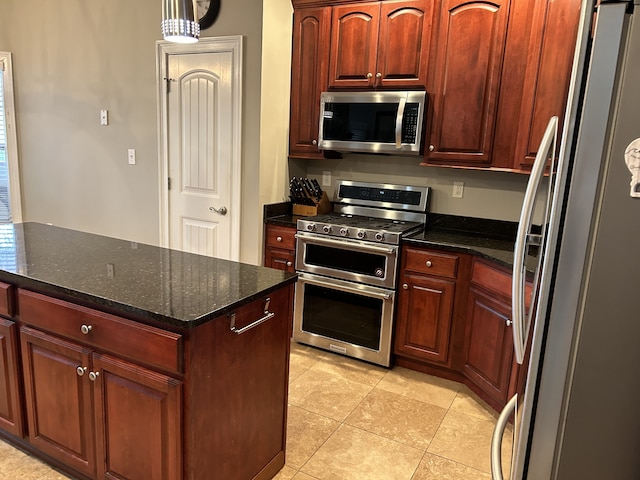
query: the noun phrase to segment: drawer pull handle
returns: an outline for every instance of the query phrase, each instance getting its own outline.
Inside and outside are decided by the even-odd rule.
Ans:
[[[268,311],[270,302],[270,297],[265,300],[264,314],[262,317],[244,327],[238,329],[235,325],[236,314],[233,312],[230,316],[230,330],[238,335],[239,335],[245,332],[274,317],[276,313]]]
[[[81,327],[81,333],[85,334],[86,335],[93,329],[92,325],[87,325],[83,324]]]
[[[81,377],[81,375],[82,377],[87,370],[87,367],[78,366],[76,369],[77,375]]]
[[[100,374],[99,372],[91,372],[90,371],[89,376],[90,381],[95,382],[98,378]]]
[[[282,242],[282,240],[283,240],[281,236],[278,236],[276,239],[277,242]]]
[[[428,261],[425,262],[427,263],[425,263],[428,268],[432,267],[432,263],[429,259]]]

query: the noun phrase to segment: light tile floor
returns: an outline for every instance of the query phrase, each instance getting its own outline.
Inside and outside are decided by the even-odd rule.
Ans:
[[[473,480],[490,479],[490,442],[497,414],[466,387],[457,383],[398,367],[387,369],[299,344],[293,343],[291,356],[286,465],[274,479],[283,480]],[[63,480],[68,478],[32,457],[0,441],[0,480]],[[503,444],[503,458],[507,463],[510,456],[512,429],[508,427]]]

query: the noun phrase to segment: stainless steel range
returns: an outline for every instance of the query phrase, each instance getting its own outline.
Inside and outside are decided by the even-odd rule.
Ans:
[[[398,268],[399,246],[402,236],[424,229],[430,188],[422,187],[342,181],[336,183],[334,213],[297,220],[296,269],[299,273],[294,305],[294,340],[328,350],[385,366],[390,366],[392,332]]]

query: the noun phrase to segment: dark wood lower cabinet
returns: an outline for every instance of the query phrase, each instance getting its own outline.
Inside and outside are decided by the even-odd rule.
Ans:
[[[467,326],[465,356],[463,372],[472,383],[481,390],[483,398],[497,409],[506,403],[512,370],[513,352],[513,344],[511,327],[506,324],[511,318],[511,307],[492,296],[472,286],[469,297],[469,308],[467,316]]]
[[[237,309],[194,328],[177,332],[156,328],[25,290],[17,290],[21,312],[19,333],[28,435],[26,439],[20,439],[21,426],[14,432],[1,423],[2,436],[19,445],[78,478],[124,480],[269,480],[284,466],[290,338],[293,285],[286,285]],[[0,420],[11,417],[6,412],[20,409],[20,399],[8,398],[17,391],[19,364],[6,362],[15,353],[16,323],[0,319],[0,379],[13,388],[0,391]],[[135,348],[123,328],[136,333]],[[159,342],[163,345],[161,358],[153,346]]]
[[[172,378],[112,357],[95,353],[89,349],[28,327],[22,327],[21,334],[25,379],[26,404],[29,422],[29,440],[34,447],[51,457],[88,476],[97,478],[162,480],[181,478],[181,382]]]
[[[401,285],[398,298],[398,312],[395,336],[395,354],[441,364],[446,364],[449,359],[449,346],[452,322],[453,304],[455,288],[455,281],[418,275],[405,274],[401,279]]]
[[[96,460],[93,421],[92,387],[86,370],[80,377],[78,368],[90,367],[91,350],[85,347],[28,327],[22,327],[20,332],[24,373],[26,408],[28,421],[29,439],[31,445],[51,457],[88,476],[95,476]]]
[[[113,479],[138,479],[161,480],[181,477],[182,467],[181,414],[182,408],[182,382],[110,356],[94,353],[92,357],[92,368],[101,375],[94,383],[94,398],[97,452],[100,460],[97,464],[98,478]]]
[[[0,317],[0,428],[18,437],[22,437],[24,433],[22,408],[21,407],[20,384],[19,362],[17,350],[17,325],[12,321]]]

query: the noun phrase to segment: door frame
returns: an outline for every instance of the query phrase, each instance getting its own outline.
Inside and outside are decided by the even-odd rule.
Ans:
[[[4,95],[4,106],[6,137],[6,153],[8,157],[9,181],[9,194],[11,217],[11,223],[22,223],[22,206],[18,151],[15,111],[13,80],[12,57],[11,53],[0,51],[0,73],[4,79],[3,87]]]
[[[229,207],[231,213],[230,220],[231,235],[230,260],[239,260],[240,246],[241,179],[242,137],[242,82],[243,38],[240,34],[234,36],[212,37],[201,38],[196,44],[180,44],[163,41],[156,41],[156,72],[158,127],[159,197],[160,207],[160,247],[169,248],[169,229],[168,160],[168,130],[167,115],[168,99],[166,83],[169,55],[201,53],[217,53],[230,52],[232,56],[231,82],[233,95],[231,100],[233,116],[231,120],[232,138],[230,166],[231,176],[230,182],[231,200]]]

